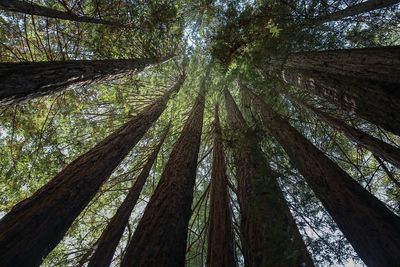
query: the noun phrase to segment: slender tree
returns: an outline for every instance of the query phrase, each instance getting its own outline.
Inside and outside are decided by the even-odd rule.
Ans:
[[[389,7],[394,5],[400,3],[400,0],[368,0],[357,4],[351,5],[346,8],[342,10],[339,10],[330,14],[314,18],[309,21],[314,24],[319,24],[332,21],[337,21],[349,17],[354,16],[372,11],[380,9]]]
[[[105,267],[110,266],[116,247],[117,247],[125,228],[128,223],[130,215],[136,204],[150,171],[169,130],[169,124],[160,139],[159,143],[150,155],[137,178],[134,184],[129,191],[126,197],[109,223],[99,239],[96,246],[97,247],[88,264],[89,267]]]
[[[311,52],[300,53],[289,56],[283,72],[283,80],[304,90],[309,90],[350,112],[353,112],[364,119],[400,136],[400,118],[396,115],[400,109],[400,93],[398,89],[400,82],[400,46],[385,47],[366,49],[356,49],[333,51]]]
[[[285,92],[283,92],[290,100],[304,108],[312,112],[325,122],[327,123],[337,130],[342,132],[345,136],[354,142],[370,151],[374,154],[382,158],[396,166],[400,168],[400,149],[383,141],[368,134],[354,127],[347,124],[343,121],[332,116],[326,113],[319,109],[313,107],[291,96]]]
[[[214,133],[213,158],[211,180],[210,208],[209,211],[209,224],[207,262],[207,266],[212,267],[236,267],[234,248],[234,241],[231,210],[229,199],[228,184],[228,178],[226,174],[226,170],[223,147],[222,140],[222,135],[219,117],[218,105],[216,104],[214,116]]]
[[[112,26],[123,26],[121,23],[105,20],[104,19],[91,17],[80,15],[75,14],[68,10],[67,12],[54,9],[43,6],[33,3],[30,1],[8,0],[0,0],[0,9],[7,11],[22,13],[30,15],[34,15],[46,17],[66,20],[80,22],[109,25]]]
[[[183,75],[165,94],[123,126],[67,166],[48,183],[27,199],[19,203],[7,214],[0,220],[0,266],[39,266],[44,258],[59,242],[75,219],[94,196],[100,187],[118,165],[157,119],[163,111],[171,94],[179,90],[184,80]]]
[[[17,103],[17,102],[49,94],[67,89],[86,85],[103,80],[115,79],[124,75],[135,72],[139,72],[149,65],[158,63],[163,60],[151,59],[119,59],[115,60],[81,60],[42,62],[12,63],[0,63],[0,105]]]
[[[234,147],[235,158],[237,170],[238,190],[238,198],[240,206],[242,248],[244,256],[245,266],[251,267],[262,266],[314,266],[293,218],[278,184],[276,174],[270,167],[267,160],[258,145],[258,141],[253,133],[249,131],[245,121],[241,113],[228,90],[225,88],[224,93],[227,112],[227,118],[231,129],[240,135]]]
[[[133,266],[149,266],[147,267],[170,266],[172,267],[185,265],[185,256],[188,225],[191,214],[191,207],[193,199],[193,190],[195,183],[197,162],[201,136],[203,120],[204,105],[206,90],[206,82],[208,75],[206,75],[200,86],[200,90],[187,120],[178,140],[175,144],[155,191],[151,198],[127,248],[121,264],[122,267]]]
[[[360,257],[368,266],[396,266],[400,260],[400,218],[392,212],[381,202],[366,190],[337,165],[319,150],[284,119],[274,111],[258,96],[246,89],[242,91],[249,96],[255,109],[260,115],[264,125],[286,151],[292,163],[304,177],[311,188],[327,210]]]

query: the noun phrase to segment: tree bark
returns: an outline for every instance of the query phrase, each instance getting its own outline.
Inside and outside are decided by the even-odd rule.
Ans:
[[[211,189],[209,215],[208,251],[207,256],[207,267],[236,267],[237,265],[235,260],[234,241],[231,209],[229,200],[228,183],[228,178],[226,174],[226,170],[222,140],[222,135],[219,117],[218,105],[215,107],[213,157],[211,180]]]
[[[366,190],[336,164],[326,156],[286,121],[270,108],[261,98],[247,90],[243,93],[250,94],[254,108],[260,115],[264,125],[277,140],[288,154],[292,163],[304,177],[311,188],[327,210],[360,257],[368,266],[396,266],[400,261],[400,218],[388,209],[385,205]]]
[[[14,63],[0,63],[0,105],[13,104],[21,101],[38,97],[71,88],[87,85],[98,81],[115,79],[133,72],[139,72],[149,65],[158,63],[161,60],[149,59],[120,59],[118,60],[81,60],[42,62]]]
[[[31,15],[43,16],[44,17],[60,19],[72,21],[107,25],[120,27],[124,25],[120,24],[122,23],[110,21],[102,19],[84,16],[78,15],[68,11],[67,12],[58,10],[35,4],[29,1],[9,0],[0,0],[0,9],[7,11],[9,11]]]
[[[110,266],[115,250],[121,238],[125,228],[128,223],[131,213],[136,204],[150,171],[169,130],[169,124],[160,139],[159,143],[147,160],[135,182],[121,205],[109,223],[99,239],[97,247],[89,262],[88,267],[105,267]]]
[[[0,266],[39,266],[44,258],[59,242],[75,219],[90,201],[107,178],[157,119],[163,111],[171,94],[178,91],[184,80],[182,76],[177,83],[160,98],[127,123],[87,152],[68,165],[47,184],[40,189],[29,198],[19,203],[7,214],[0,220]]]
[[[308,252],[288,207],[285,199],[276,180],[276,175],[270,167],[267,160],[258,145],[258,141],[253,133],[249,131],[245,121],[228,90],[224,91],[228,123],[231,129],[239,137],[234,146],[238,185],[238,198],[240,206],[241,222],[240,226],[245,266],[249,267],[268,266],[275,267],[294,266],[314,266],[313,262]]]
[[[354,16],[372,11],[392,6],[400,2],[400,0],[368,0],[358,4],[352,5],[342,10],[337,11],[328,15],[314,18],[309,21],[314,24],[321,24],[326,22],[337,21],[349,17]]]
[[[191,207],[193,199],[193,190],[195,183],[197,162],[202,129],[205,95],[205,83],[207,78],[205,78],[200,88],[199,94],[196,99],[193,107],[178,140],[175,144],[156,189],[147,206],[144,213],[128,246],[120,267],[135,266],[145,266],[150,267],[169,266],[173,267],[185,265],[185,256],[188,225],[191,214]]]
[[[332,116],[301,101],[283,92],[290,100],[296,103],[306,109],[314,113],[314,114],[337,130],[341,132],[348,138],[359,145],[372,152],[373,154],[378,156],[400,168],[400,149],[396,147],[384,142],[381,140],[359,130]]]

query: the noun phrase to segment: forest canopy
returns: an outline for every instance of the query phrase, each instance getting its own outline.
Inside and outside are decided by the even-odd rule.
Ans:
[[[0,266],[265,266],[396,266],[400,260],[400,0],[284,0],[197,0],[0,0]]]

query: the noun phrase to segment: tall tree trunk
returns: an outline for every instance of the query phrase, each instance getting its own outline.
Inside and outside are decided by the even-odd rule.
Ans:
[[[284,81],[300,88],[304,90],[311,91],[350,112],[353,112],[360,117],[400,136],[400,117],[396,115],[400,109],[400,91],[398,90],[400,83],[400,46],[389,47],[366,49],[357,49],[330,51],[297,53],[290,56],[284,66],[282,76]]]
[[[276,179],[276,175],[270,167],[267,160],[258,145],[258,142],[253,132],[249,131],[245,121],[228,90],[224,91],[228,122],[232,131],[235,131],[239,137],[234,146],[238,185],[238,199],[240,204],[242,248],[244,256],[245,266],[250,267],[264,266],[266,267],[291,266],[295,267],[300,266],[314,266],[311,258],[308,253],[304,243],[278,184]]]
[[[78,60],[64,61],[42,62],[14,63],[0,63],[0,105],[11,104],[49,94],[70,88],[82,86],[103,80],[108,80],[115,79],[133,72],[139,72],[149,65],[158,63],[161,60],[151,59],[120,59],[116,60]]]
[[[101,24],[113,26],[120,26],[118,27],[124,26],[120,23],[106,20],[102,19],[84,16],[78,15],[68,11],[61,11],[36,4],[32,3],[30,0],[26,1],[12,0],[0,0],[0,9],[7,11],[22,13],[30,15],[34,15],[52,18],[67,20],[71,21],[92,23],[97,24]]]
[[[285,92],[283,92],[290,100],[296,103],[306,109],[312,112],[324,121],[330,125],[337,130],[342,132],[348,138],[359,145],[370,151],[374,154],[382,158],[396,166],[400,169],[400,149],[385,142],[368,134],[363,132],[330,115],[299,100],[291,96]]]
[[[191,214],[191,207],[193,199],[193,190],[195,183],[197,162],[202,129],[205,95],[205,83],[207,78],[204,78],[198,95],[188,118],[179,138],[175,144],[156,189],[147,206],[144,213],[128,246],[120,267],[135,266],[145,266],[150,267],[169,266],[173,267],[185,265],[185,256],[188,225]]]
[[[358,4],[352,5],[346,8],[324,16],[313,18],[308,21],[314,24],[321,24],[327,22],[333,21],[337,21],[349,17],[354,16],[368,12],[392,6],[400,2],[400,0],[368,0]]]
[[[228,184],[228,178],[226,174],[226,170],[222,140],[221,126],[220,126],[218,106],[216,106],[215,109],[213,154],[213,158],[211,180],[211,189],[209,215],[208,251],[207,256],[207,266],[212,267],[235,267],[236,266],[234,247],[234,241],[231,210],[229,199]]]
[[[160,139],[159,143],[147,160],[135,182],[121,205],[109,223],[99,239],[97,247],[88,264],[89,267],[105,267],[110,266],[115,250],[120,240],[125,228],[128,223],[130,215],[136,204],[150,171],[169,130],[169,124]]]
[[[7,214],[0,220],[0,266],[39,266],[44,258],[59,242],[75,219],[90,201],[107,178],[157,119],[163,111],[171,94],[179,90],[184,79],[182,76],[175,85],[160,98],[127,123],[87,152],[68,165],[47,184],[40,189],[29,198],[19,203]]]
[[[265,126],[268,130],[277,140],[288,154],[292,163],[305,178],[308,184],[322,203],[361,258],[369,266],[396,266],[400,261],[400,218],[388,209],[385,205],[366,190],[336,164],[326,156],[286,121],[275,112],[259,97],[245,89],[245,94],[250,94],[253,105],[260,115]]]

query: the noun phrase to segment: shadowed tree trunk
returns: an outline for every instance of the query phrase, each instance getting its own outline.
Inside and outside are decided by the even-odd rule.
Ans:
[[[0,220],[0,266],[8,267],[19,266],[39,266],[44,258],[60,241],[72,223],[94,196],[100,187],[118,165],[158,118],[165,108],[170,95],[179,90],[185,78],[181,77],[165,94],[123,126],[67,166],[48,183],[30,197],[14,206],[11,211]]]
[[[360,257],[368,266],[396,266],[400,261],[400,218],[392,212],[381,202],[361,186],[336,164],[326,156],[286,121],[275,112],[258,96],[246,89],[244,93],[250,95],[254,108],[258,111],[265,126],[268,130],[277,140],[288,154],[292,163],[304,177],[311,188],[327,210]]]
[[[205,95],[206,92],[205,85],[208,75],[207,74],[200,87],[199,94],[196,99],[192,109],[179,138],[175,144],[155,191],[149,202],[128,246],[125,254],[122,260],[121,267],[134,266],[158,267],[162,266],[169,267],[184,266],[188,225],[191,214],[191,207],[193,199],[193,190],[195,183],[197,162],[202,129]]]
[[[110,266],[115,250],[120,240],[129,219],[131,213],[136,204],[154,162],[169,130],[169,124],[160,139],[159,143],[147,160],[141,172],[121,205],[109,223],[99,239],[97,247],[88,264],[89,267],[105,267]]]
[[[234,146],[238,185],[238,199],[240,204],[242,249],[243,250],[245,266],[250,267],[262,266],[267,267],[314,266],[311,258],[308,253],[304,243],[277,182],[276,178],[276,174],[270,167],[267,160],[258,145],[257,139],[253,132],[249,131],[245,121],[228,90],[225,89],[224,93],[227,112],[227,117],[231,130],[235,132],[239,137]]]
[[[22,13],[30,15],[34,15],[46,17],[66,20],[80,22],[84,22],[98,24],[103,24],[113,26],[123,26],[122,24],[97,18],[90,17],[78,15],[68,11],[61,11],[36,4],[32,3],[30,0],[26,1],[12,0],[0,0],[0,9],[7,11]]]
[[[141,71],[146,67],[152,64],[155,64],[163,60],[149,59],[118,59],[116,60],[83,60],[40,62],[14,63],[0,63],[0,105],[11,104],[49,94],[71,88],[87,85],[99,81],[116,79],[128,74]]]
[[[215,108],[214,133],[213,154],[213,158],[211,180],[211,190],[209,216],[208,251],[207,256],[207,266],[212,267],[233,267],[237,266],[235,261],[234,242],[231,209],[229,200],[228,183],[228,178],[226,174],[226,170],[222,140],[221,125],[220,127],[218,104]]]
[[[400,118],[397,113],[400,109],[400,92],[398,89],[400,85],[400,46],[390,47],[341,50],[333,51],[311,52],[299,53],[290,55],[284,67],[283,76],[284,81],[305,90],[311,91],[350,112],[353,112],[364,119],[400,136]]]
[[[400,0],[368,0],[358,4],[352,5],[346,8],[327,15],[310,19],[309,22],[316,24],[321,24],[326,22],[335,21],[341,20],[341,19],[353,16],[372,11],[392,6],[400,2]]]
[[[400,149],[385,142],[368,134],[361,131],[354,127],[347,124],[341,120],[334,117],[295,98],[283,92],[290,100],[296,103],[306,109],[314,113],[314,114],[337,130],[342,132],[349,139],[380,157],[400,168]]]

